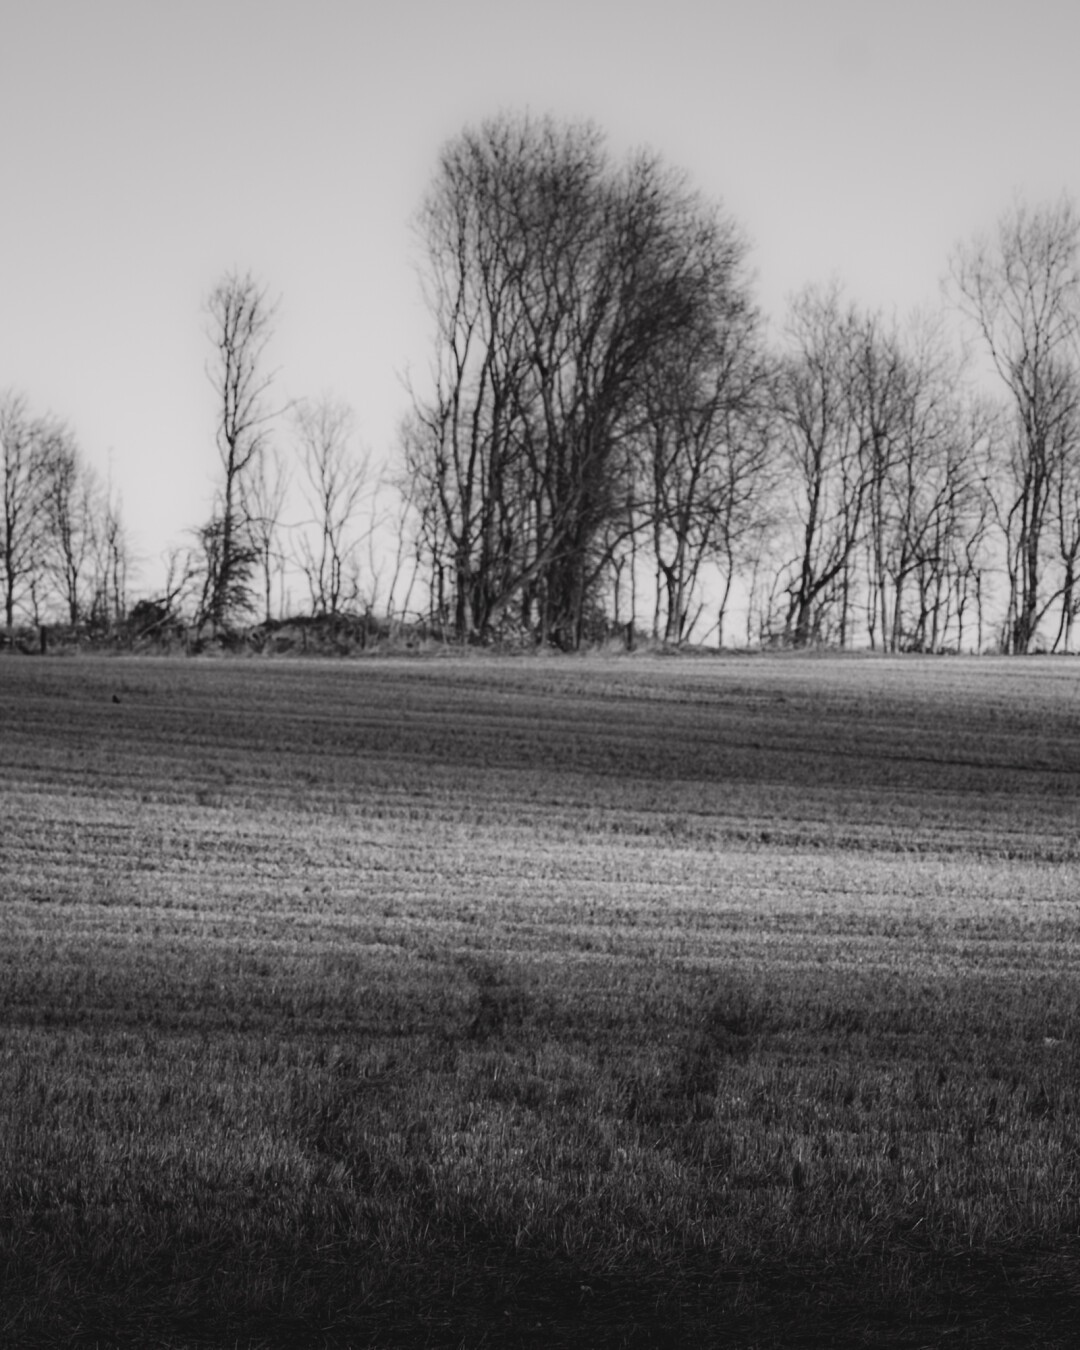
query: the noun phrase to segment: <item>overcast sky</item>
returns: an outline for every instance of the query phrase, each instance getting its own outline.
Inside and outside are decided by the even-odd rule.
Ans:
[[[208,516],[215,482],[214,400],[207,378],[206,294],[228,269],[253,270],[282,301],[271,353],[282,400],[329,390],[355,405],[363,439],[377,457],[389,454],[406,401],[402,377],[424,382],[427,333],[410,226],[443,142],[465,126],[506,109],[595,121],[616,155],[648,145],[737,218],[750,239],[761,305],[780,322],[787,296],[807,283],[841,279],[853,300],[899,312],[936,302],[952,246],[992,227],[1017,193],[1032,204],[1080,193],[1080,4],[1068,0],[651,0],[544,0],[183,0],[4,0],[0,55],[0,387],[22,389],[34,409],[67,419],[89,459],[119,487],[146,586],[155,584],[162,552]]]

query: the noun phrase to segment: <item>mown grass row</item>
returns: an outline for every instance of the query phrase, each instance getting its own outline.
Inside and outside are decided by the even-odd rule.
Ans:
[[[791,785],[768,747],[732,781],[680,731],[695,712],[713,748],[759,714],[742,666],[559,663],[341,668],[60,662],[0,668],[5,717],[0,974],[0,1342],[21,1345],[1072,1345],[1080,1309],[1080,1003],[1066,800],[1074,710],[1052,664],[1031,698],[966,662],[942,689],[942,663],[864,663],[873,698],[851,682],[851,663],[762,666],[761,687],[780,693],[753,732],[765,748],[797,734],[827,744],[842,713],[855,785]],[[936,752],[949,763],[991,722],[1000,732],[976,785],[937,787],[911,719],[954,709],[973,680],[973,715]],[[1033,707],[1054,712],[1061,737],[1053,762],[1030,731]],[[218,755],[177,727],[228,728],[229,780]],[[815,699],[821,725],[788,721],[791,702]],[[569,725],[580,739],[565,769],[555,752]]]

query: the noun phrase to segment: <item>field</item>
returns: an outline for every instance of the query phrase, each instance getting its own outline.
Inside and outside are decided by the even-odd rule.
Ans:
[[[474,658],[337,661],[6,658],[0,666],[0,1344],[15,1347],[1077,1346],[1080,1292],[1080,666],[1066,659]]]

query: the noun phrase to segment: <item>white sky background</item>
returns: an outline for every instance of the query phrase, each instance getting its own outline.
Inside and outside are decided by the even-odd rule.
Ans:
[[[0,0],[0,386],[22,389],[33,408],[68,420],[89,459],[120,488],[144,592],[160,582],[162,553],[209,516],[217,470],[204,300],[227,269],[253,270],[282,301],[270,355],[282,401],[329,390],[355,406],[363,440],[377,459],[389,455],[407,399],[401,377],[423,383],[429,353],[410,222],[431,179],[440,145],[467,125],[506,109],[595,121],[616,154],[649,145],[731,213],[749,236],[761,305],[779,323],[787,296],[807,283],[839,278],[854,301],[892,311],[936,303],[952,246],[992,227],[1017,193],[1033,205],[1080,191],[1080,4],[1068,0],[675,0],[377,0]]]

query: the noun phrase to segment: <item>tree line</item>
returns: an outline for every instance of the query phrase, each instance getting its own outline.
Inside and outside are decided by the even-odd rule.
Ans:
[[[52,417],[33,414],[23,394],[11,390],[0,394],[0,487],[3,496],[0,523],[0,564],[4,623],[9,634],[19,618],[29,616],[37,623],[45,612],[58,612],[72,624],[84,623],[105,631],[126,611],[129,579],[128,549],[118,498],[83,455],[69,427]]]
[[[297,608],[310,617],[338,616],[371,599],[362,579],[359,547],[372,527],[362,519],[374,487],[368,456],[357,449],[354,410],[331,394],[278,406],[273,400],[274,374],[265,368],[266,348],[273,334],[277,307],[266,286],[251,275],[232,272],[223,277],[207,297],[204,316],[212,353],[206,368],[216,402],[215,442],[221,470],[209,517],[167,554],[164,587],[151,595],[131,595],[131,552],[117,496],[102,489],[69,429],[52,418],[31,417],[24,396],[9,391],[0,401],[0,470],[4,492],[2,542],[6,629],[10,639],[19,620],[38,626],[59,620],[94,637],[163,636],[181,628],[199,633],[227,633],[292,607],[283,583],[289,573],[304,593]],[[286,507],[293,487],[294,519],[286,520]]]
[[[950,263],[944,310],[901,321],[850,302],[838,284],[805,287],[772,334],[754,297],[747,238],[735,220],[652,152],[614,161],[596,127],[506,114],[464,131],[445,145],[415,225],[434,336],[429,379],[413,389],[387,479],[397,495],[389,515],[376,505],[376,475],[356,448],[353,410],[331,396],[278,408],[264,358],[277,313],[265,287],[249,274],[223,277],[206,302],[220,479],[210,516],[172,556],[163,593],[141,603],[144,616],[219,631],[282,611],[285,575],[302,579],[306,613],[332,617],[361,609],[420,620],[457,642],[511,640],[571,650],[602,638],[874,647],[883,650],[1072,648],[1080,549],[1080,218],[1069,199],[1033,209],[1017,201],[992,234],[956,248]],[[4,512],[2,551],[6,620],[62,602],[70,622],[120,622],[130,613],[124,535],[114,497],[99,487],[66,429],[30,415],[18,394],[0,404]],[[300,480],[304,520],[284,519],[291,478]],[[966,328],[967,350],[953,334],[957,314]],[[993,384],[975,376],[980,352]]]
[[[993,646],[1024,653],[1040,639],[1068,649],[1077,612],[1076,563],[1080,537],[1080,294],[1077,214],[1069,201],[1032,211],[1019,204],[1001,221],[996,237],[959,248],[952,259],[949,295],[996,368],[1003,398],[982,391],[939,315],[900,323],[847,302],[838,286],[807,288],[792,300],[778,339],[769,341],[747,269],[748,244],[735,222],[649,153],[612,164],[595,129],[506,116],[465,132],[445,147],[419,220],[436,341],[432,387],[415,396],[403,443],[434,610],[458,638],[484,638],[508,629],[569,648],[625,622],[672,643],[700,631],[703,606],[714,605],[713,635],[721,639],[733,585],[742,585],[748,642],[864,644],[887,650]]]

